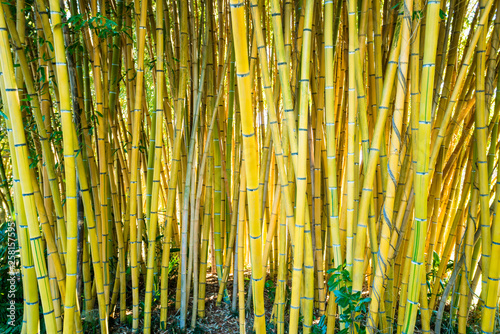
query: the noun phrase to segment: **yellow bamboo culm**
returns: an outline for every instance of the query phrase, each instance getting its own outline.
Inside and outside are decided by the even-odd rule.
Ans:
[[[245,18],[245,12],[244,3],[237,0],[231,0],[230,2],[236,64],[236,72],[241,113],[241,125],[243,140],[243,156],[245,160],[246,185],[249,208],[248,215],[248,219],[250,242],[250,254],[252,265],[252,285],[254,304],[254,310],[255,328],[257,333],[266,333],[264,304],[263,300],[264,284],[264,280],[261,263],[262,261],[262,230],[260,224],[260,217],[261,215],[259,202],[258,161],[258,150],[253,120],[250,84],[250,71],[248,59],[247,34],[246,27],[244,26]]]

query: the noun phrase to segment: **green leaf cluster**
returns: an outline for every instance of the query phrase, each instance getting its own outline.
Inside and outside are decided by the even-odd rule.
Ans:
[[[328,281],[328,285],[329,291],[333,291],[335,298],[335,302],[340,306],[340,313],[339,317],[340,323],[344,324],[343,328],[338,332],[341,334],[353,333],[366,334],[366,325],[365,325],[368,308],[371,298],[367,297],[363,297],[361,291],[353,292],[352,289],[352,279],[349,272],[346,268],[346,264],[344,263],[335,268],[330,269],[326,272],[331,275]]]

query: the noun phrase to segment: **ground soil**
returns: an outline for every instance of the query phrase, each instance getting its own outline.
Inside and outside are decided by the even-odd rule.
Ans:
[[[196,327],[187,329],[184,333],[191,334],[204,333],[221,333],[226,334],[239,333],[238,310],[236,304],[236,312],[233,312],[231,303],[223,303],[219,306],[215,306],[219,287],[216,274],[209,269],[207,273],[206,290],[206,318],[197,318]],[[169,306],[166,330],[160,329],[160,307],[158,299],[154,304],[152,315],[152,334],[166,334],[183,333],[179,328],[180,314],[175,307],[175,302],[177,275],[171,275],[169,282]],[[120,322],[118,305],[109,319],[110,333],[132,333],[131,321],[132,317],[132,308],[127,308],[127,322]],[[100,333],[96,308],[95,315],[87,314],[84,320],[85,333]],[[271,319],[274,296],[274,289],[266,287],[264,299],[267,320]],[[480,312],[473,312],[470,317],[468,330],[472,333],[480,333]],[[446,305],[442,332],[447,334],[454,333],[453,324],[446,317],[450,312],[450,306]],[[251,334],[255,333],[253,329],[253,313],[250,306],[246,311],[246,333]],[[230,301],[232,300],[233,284],[233,277],[231,274],[226,285]],[[188,308],[187,320],[188,328],[191,321],[192,293]],[[141,303],[139,327],[139,333],[142,333],[143,323],[142,303]],[[267,324],[267,333],[276,333],[275,327],[271,324]],[[140,286],[140,301],[144,302],[144,286]],[[245,274],[245,283],[249,282],[250,274],[249,269]],[[289,320],[289,315],[285,313],[285,333]],[[312,325],[317,325],[321,318],[316,315]],[[127,303],[127,307],[132,305],[131,296]],[[423,333],[418,328],[414,333]],[[420,328],[419,320],[415,327]],[[366,287],[363,294],[368,294]],[[434,334],[432,328],[430,334]]]
[[[239,333],[238,313],[237,304],[235,314],[232,310],[232,305],[223,302],[220,306],[216,306],[219,285],[217,279],[217,275],[212,273],[210,269],[207,273],[206,296],[206,317],[202,319],[197,318],[197,324],[195,328],[188,328],[185,333],[223,333],[227,334],[234,333]],[[172,275],[169,282],[169,315],[166,330],[160,330],[160,310],[159,303],[156,304],[152,315],[152,333],[166,334],[175,333],[181,333],[179,326],[180,313],[175,308],[175,292],[177,277]],[[121,323],[119,320],[119,308],[117,306],[110,319],[110,333],[132,333],[132,327],[127,323]],[[247,333],[253,333],[253,313],[247,309],[246,316],[246,329]],[[266,319],[270,319],[272,310],[272,300],[265,297]],[[230,275],[227,285],[227,290],[229,295],[229,299],[232,300],[233,284],[233,276]],[[188,308],[187,324],[190,325],[192,305],[192,292]],[[250,277],[250,270],[245,273],[245,282],[248,282]],[[132,310],[127,308],[127,318],[131,319]],[[274,333],[272,326],[268,326],[268,333]],[[139,325],[141,333],[143,326],[142,316]],[[139,300],[144,301],[144,296],[142,292]],[[129,300],[126,305],[131,305],[133,301]],[[96,328],[92,328],[89,332],[93,333]],[[144,291],[144,287],[139,287],[141,291]],[[267,295],[271,292],[266,291]]]

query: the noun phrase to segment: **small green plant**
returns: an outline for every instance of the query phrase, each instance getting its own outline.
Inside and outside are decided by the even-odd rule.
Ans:
[[[326,315],[322,315],[320,319],[318,324],[314,325],[312,329],[312,333],[315,334],[326,334],[327,330],[327,323],[325,322],[327,318],[326,319]]]
[[[440,258],[436,251],[434,251],[433,254],[432,267],[429,273],[426,274],[427,279],[426,279],[428,290],[428,297],[432,296],[431,290],[432,292],[432,284],[437,278],[437,276],[441,262]],[[445,288],[448,283],[448,275],[444,275],[444,277],[440,278],[440,282],[441,288],[436,296],[440,297]],[[454,264],[453,260],[449,260],[446,268],[445,273],[447,273],[454,268]]]
[[[335,301],[340,307],[340,323],[345,324],[345,328],[342,329],[337,333],[342,334],[354,333],[365,334],[366,332],[366,327],[365,322],[368,305],[372,298],[363,298],[360,291],[352,293],[352,280],[349,271],[347,271],[345,263],[335,268],[330,269],[326,272],[331,275],[328,282],[329,291],[333,291],[336,298]]]
[[[275,285],[273,281],[271,280],[267,280],[265,283],[265,285],[266,291],[270,300],[274,300],[276,291]]]
[[[84,311],[82,314],[82,321],[84,332],[94,334],[99,332],[99,314],[97,309],[92,309],[94,310]]]

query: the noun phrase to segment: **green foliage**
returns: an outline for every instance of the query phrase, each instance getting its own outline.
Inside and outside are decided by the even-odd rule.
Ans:
[[[468,320],[468,324],[466,326],[466,334],[473,334],[481,332],[481,312],[478,308],[474,308],[469,314]],[[444,312],[442,317],[441,330],[441,334],[453,334],[458,333],[458,323],[456,319],[451,317],[451,307],[449,312]],[[433,310],[430,321],[433,325],[437,320],[437,310]],[[420,326],[419,321],[421,320],[417,320],[417,325]],[[497,331],[493,333],[498,333]]]
[[[353,333],[366,334],[366,327],[365,323],[368,306],[372,298],[363,298],[361,291],[353,292],[352,289],[352,280],[349,271],[347,271],[345,263],[335,268],[327,270],[327,274],[332,274],[328,281],[329,291],[333,291],[336,298],[335,301],[340,307],[340,323],[346,324],[344,328],[338,332],[341,334]]]
[[[427,273],[427,277],[426,281],[428,288],[428,297],[432,296],[431,295],[432,286],[431,285],[437,277],[436,277],[441,263],[441,259],[440,259],[438,254],[434,251],[433,254],[432,267],[429,273]],[[450,275],[444,275],[444,279],[440,281],[441,288],[439,291],[437,296],[439,297],[442,293],[444,289],[448,282],[449,276]],[[454,263],[452,260],[449,260],[446,268],[445,273],[446,273],[453,269]]]
[[[117,29],[117,23],[110,19],[104,16],[100,13],[97,13],[97,15],[86,20],[82,14],[73,15],[65,22],[61,23],[61,26],[66,26],[70,29],[70,33],[77,33],[87,26],[91,29],[96,30],[96,33],[99,38],[105,38],[119,34],[119,32]]]
[[[180,249],[176,251],[174,247],[172,251],[171,249],[171,258],[169,262],[168,269],[168,273],[169,277],[179,274],[178,273],[180,262],[180,258],[178,255],[172,254],[180,251]]]
[[[276,287],[276,286],[272,280],[267,280],[265,283],[265,291],[267,292],[269,300],[273,300],[275,299]]]
[[[91,333],[93,334],[100,333],[99,313],[97,309],[93,309],[93,310],[86,311],[82,313],[82,324],[84,331],[84,333]]]
[[[0,116],[6,119],[8,119],[7,115],[0,109]]]
[[[112,20],[107,18],[103,16],[99,13],[97,13],[97,16],[89,19],[88,24],[91,29],[96,29],[96,32],[99,38],[106,38],[120,33],[117,30],[117,23]]]
[[[439,14],[440,17],[443,21],[447,16],[447,15],[444,11],[440,9]]]
[[[319,323],[313,326],[312,331],[313,334],[326,334],[327,330],[327,324],[325,323],[326,319],[326,315],[323,315],[320,319]]]

